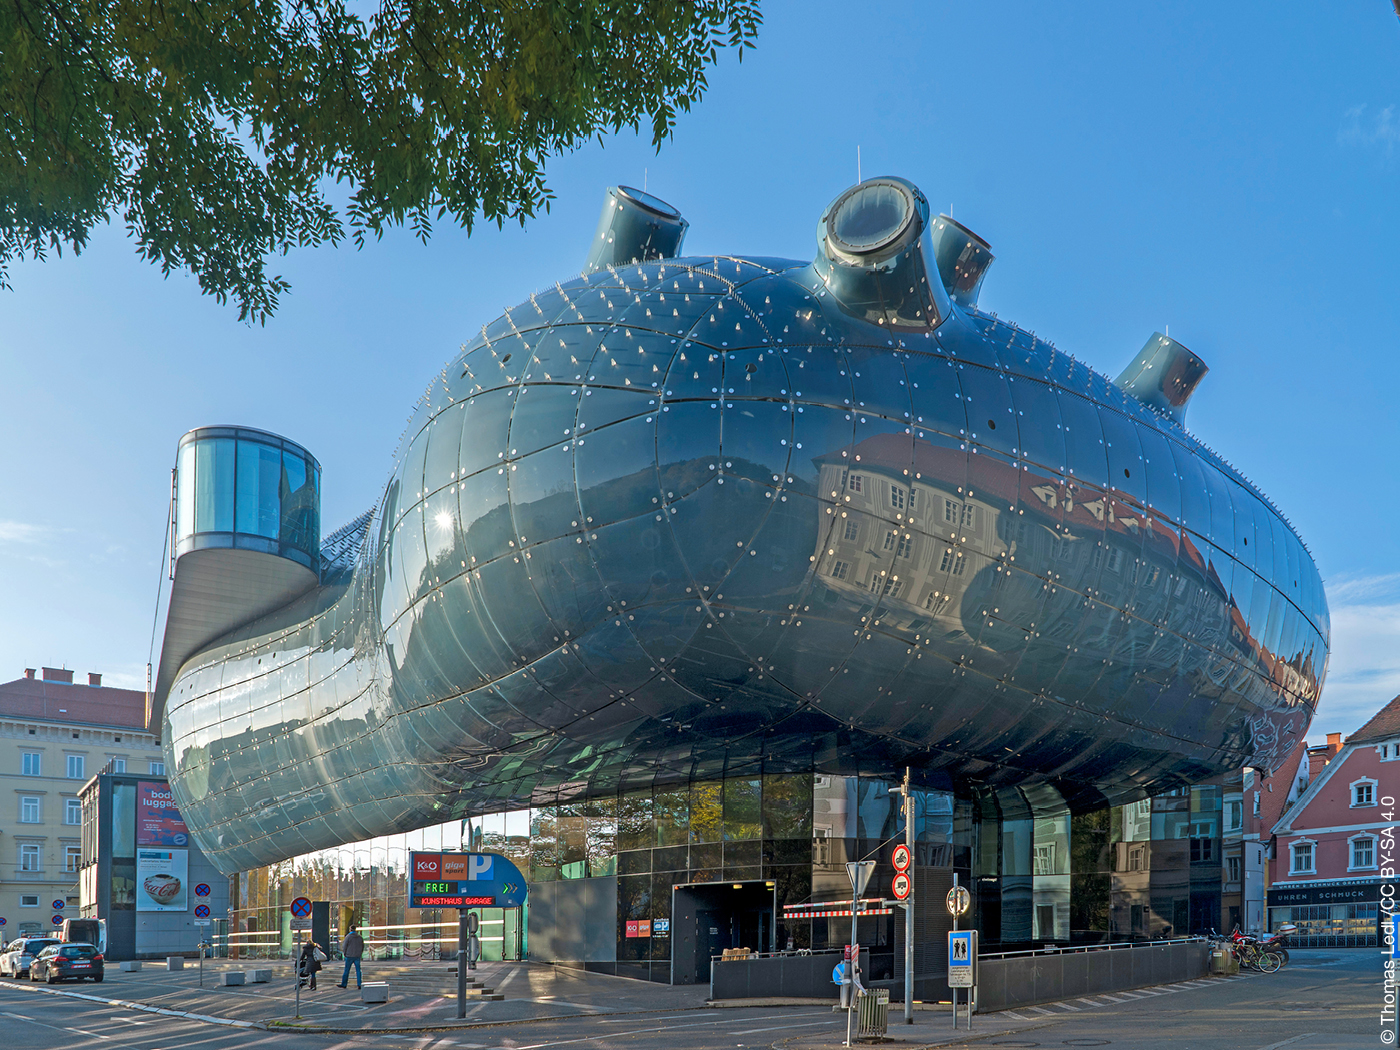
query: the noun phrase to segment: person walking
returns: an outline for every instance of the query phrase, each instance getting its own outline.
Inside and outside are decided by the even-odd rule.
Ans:
[[[309,985],[310,990],[316,990],[316,975],[323,966],[317,956],[317,945],[312,941],[308,940],[303,946],[297,961],[297,966],[299,981],[298,987],[304,987]]]
[[[353,964],[357,982],[357,989],[362,987],[362,975],[361,964],[364,948],[364,939],[352,923],[343,941],[342,948],[345,964],[342,980],[337,986],[343,989],[347,987],[350,970]]]

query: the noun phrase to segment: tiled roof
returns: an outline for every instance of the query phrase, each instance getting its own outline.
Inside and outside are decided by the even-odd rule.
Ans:
[[[144,691],[57,682],[50,680],[22,678],[0,684],[0,717],[79,723],[146,730],[146,701]]]
[[[1347,739],[1347,743],[1361,743],[1393,737],[1400,736],[1400,696],[1397,696],[1384,707],[1354,734]]]

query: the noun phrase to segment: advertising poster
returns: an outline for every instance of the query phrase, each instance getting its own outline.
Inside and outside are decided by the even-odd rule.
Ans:
[[[188,851],[184,849],[169,849],[138,847],[136,863],[136,911],[188,911]]]
[[[188,830],[178,810],[169,787],[164,784],[152,782],[139,782],[137,796],[137,845],[187,847],[189,840]]]

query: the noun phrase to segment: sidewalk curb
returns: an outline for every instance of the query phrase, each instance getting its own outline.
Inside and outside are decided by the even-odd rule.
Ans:
[[[264,1023],[231,1019],[185,1011],[156,1007],[146,1004],[76,992],[66,991],[40,986],[28,986],[21,984],[4,984],[0,987],[26,991],[35,994],[39,993],[73,998],[108,1006],[123,1008],[165,1016],[188,1019],[225,1026],[248,1029],[267,1030],[268,1026]]]

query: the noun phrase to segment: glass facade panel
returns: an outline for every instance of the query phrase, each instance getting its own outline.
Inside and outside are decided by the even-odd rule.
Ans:
[[[196,446],[194,486],[195,498],[194,532],[233,532],[236,489],[234,482],[235,458],[235,441],[229,437],[199,441]]]

